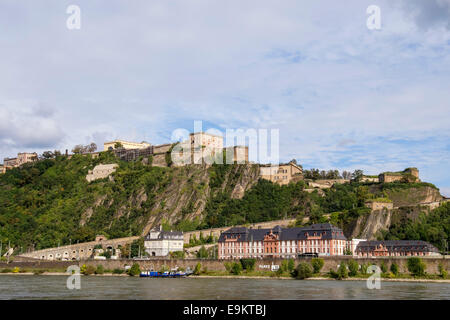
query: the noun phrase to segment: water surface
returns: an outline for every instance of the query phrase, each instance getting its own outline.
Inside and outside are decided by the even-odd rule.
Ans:
[[[175,299],[185,299],[189,300],[202,299],[224,299],[233,300],[248,299],[252,300],[267,299],[393,299],[450,299],[450,284],[442,283],[382,282],[380,290],[368,290],[365,281],[326,281],[308,280],[298,281],[294,280],[260,279],[229,279],[211,278],[159,279],[128,277],[109,277],[81,276],[81,290],[68,290],[66,286],[67,276],[17,276],[1,275],[0,280],[0,299],[105,299],[109,300],[120,299],[147,299],[151,300],[160,299],[166,300]]]

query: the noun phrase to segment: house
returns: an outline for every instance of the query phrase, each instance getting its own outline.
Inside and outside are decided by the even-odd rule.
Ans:
[[[6,170],[21,166],[22,164],[33,162],[38,160],[38,156],[36,152],[31,153],[27,152],[22,152],[24,153],[18,153],[18,156],[14,158],[4,158],[4,160],[2,168],[0,168],[0,173],[2,173],[6,172]]]
[[[248,146],[233,146],[224,148],[226,155],[226,163],[229,164],[237,163],[238,164],[244,164],[249,162],[248,158],[249,154]]]
[[[184,239],[183,232],[179,231],[163,231],[162,226],[159,227],[150,231],[144,239],[144,244],[145,250],[150,256],[155,257],[163,257],[168,256],[170,252],[183,251],[184,249],[183,245],[184,243]]]
[[[288,183],[296,179],[303,179],[303,168],[292,161],[286,164],[272,165],[260,165],[260,177],[267,180],[283,185]]]
[[[382,241],[363,241],[358,244],[355,251],[356,255],[362,257],[396,256],[439,256],[439,250],[431,244],[427,242],[419,240],[386,240]]]
[[[347,246],[347,240],[342,230],[328,223],[323,224],[315,224],[308,227],[298,228],[282,228],[279,226],[269,229],[250,229],[243,227],[235,227],[227,230],[220,235],[218,245],[218,255],[219,259],[276,257],[279,258],[293,258],[303,253],[315,253],[328,256],[343,255],[344,251]]]

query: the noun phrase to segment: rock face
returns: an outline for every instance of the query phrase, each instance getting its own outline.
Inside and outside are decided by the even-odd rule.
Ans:
[[[356,225],[351,235],[351,238],[356,238],[372,240],[376,240],[376,236],[379,231],[390,227],[393,210],[387,209],[383,209],[381,210],[375,210],[371,212],[368,216],[363,216],[358,218]]]

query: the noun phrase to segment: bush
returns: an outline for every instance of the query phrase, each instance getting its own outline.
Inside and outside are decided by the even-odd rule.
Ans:
[[[424,262],[420,258],[416,257],[410,257],[412,258],[408,258],[407,265],[407,267],[410,273],[414,276],[421,276],[425,275],[425,268],[426,266]]]
[[[19,273],[20,272],[20,268],[18,267],[14,267],[12,272],[15,273]]]
[[[141,271],[140,270],[139,264],[136,263],[135,262],[129,270],[128,273],[131,276],[135,276],[139,275]]]
[[[193,274],[195,275],[199,275],[201,271],[201,263],[197,263],[194,269]]]
[[[361,267],[361,274],[367,274],[367,270],[368,268],[367,264],[362,264]]]
[[[44,273],[46,271],[42,269],[37,269],[33,271],[33,274],[36,275],[40,275]]]
[[[390,270],[394,276],[397,276],[399,273],[399,268],[397,264],[396,263],[392,263],[390,267]]]
[[[232,273],[236,275],[239,275],[242,271],[242,267],[241,263],[235,263],[237,262],[233,263],[231,270],[231,274]]]
[[[253,271],[255,266],[256,260],[257,259],[251,258],[247,258],[245,259],[240,259],[240,262],[242,266],[242,269],[248,271]]]
[[[13,271],[11,269],[7,268],[4,269],[0,272],[3,273],[10,273]]]
[[[295,268],[295,264],[294,259],[289,259],[288,264],[288,271],[292,273],[293,272]]]
[[[230,262],[224,262],[224,266],[227,272],[231,273],[232,263]]]
[[[104,274],[105,272],[104,267],[102,265],[98,265],[95,271],[95,274]]]
[[[90,265],[88,267],[87,265],[83,273],[85,275],[91,275],[95,273],[96,269],[94,266]],[[81,269],[80,270],[81,272]]]
[[[297,266],[296,273],[296,278],[302,280],[308,278],[312,276],[312,269],[310,265],[308,263],[302,262]]]
[[[386,273],[387,271],[387,267],[384,261],[382,261],[380,265],[380,270],[381,268],[382,273]]]
[[[350,261],[349,259],[348,266],[349,271],[348,275],[352,277],[356,276],[357,275],[359,270],[359,266],[358,262],[352,259]]]
[[[445,268],[442,263],[439,263],[438,268],[439,272],[441,277],[445,279],[446,278],[448,273],[446,269]]]
[[[123,274],[124,272],[124,270],[117,268],[113,270],[113,274]]]
[[[314,258],[311,260],[311,264],[313,268],[314,273],[320,273],[321,270],[324,264],[324,260],[321,258]]]
[[[341,263],[337,271],[337,279],[341,280],[345,278],[348,278],[348,273],[347,266],[345,262],[341,262]]]
[[[85,274],[87,267],[85,264],[83,264],[80,269],[80,273],[83,274]]]

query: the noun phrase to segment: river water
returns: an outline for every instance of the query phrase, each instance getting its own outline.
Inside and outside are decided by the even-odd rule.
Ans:
[[[243,299],[257,300],[262,299],[385,299],[393,300],[406,299],[441,299],[450,300],[450,284],[440,283],[386,282],[381,282],[381,289],[368,289],[365,281],[342,281],[298,280],[256,279],[191,278],[177,279],[159,279],[128,277],[105,277],[87,276],[81,277],[81,290],[68,290],[66,284],[67,276],[24,276],[0,275],[0,299],[105,299],[109,300],[120,299],[170,299],[205,299],[209,300],[220,299],[238,300]]]

